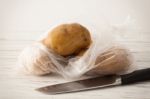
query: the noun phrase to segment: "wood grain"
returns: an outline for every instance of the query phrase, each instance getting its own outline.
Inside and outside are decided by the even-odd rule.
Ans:
[[[97,99],[149,99],[150,95],[150,82],[145,82],[137,84],[126,86],[120,86],[112,88],[99,89],[95,90],[82,92],[65,94],[57,95],[46,95],[38,92],[33,89],[43,86],[48,85],[65,82],[67,82],[70,80],[66,80],[56,75],[40,76],[23,75],[19,74],[16,73],[15,69],[17,66],[16,62],[19,54],[24,47],[34,42],[38,36],[42,34],[40,32],[36,37],[32,35],[36,35],[33,33],[29,35],[30,34],[21,33],[23,34],[10,34],[12,35],[6,34],[4,36],[0,38],[0,71],[1,69],[0,76],[0,87],[1,85],[0,92],[0,99],[52,99],[92,99],[90,98]],[[129,48],[133,55],[135,59],[135,64],[138,69],[150,67],[150,32],[145,32],[147,33],[140,33],[140,36],[136,35],[136,36],[129,35],[125,37],[127,38],[117,40],[121,43],[122,44],[123,44],[128,48]],[[12,37],[10,36],[13,35]]]

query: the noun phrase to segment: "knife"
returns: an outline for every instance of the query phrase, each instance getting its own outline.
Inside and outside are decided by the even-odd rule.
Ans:
[[[98,77],[87,79],[75,81],[64,83],[53,85],[43,87],[36,89],[36,90],[46,94],[57,94],[68,93],[82,91],[88,90],[101,88],[110,86],[125,85],[134,83],[139,82],[150,80],[150,68],[146,68],[148,69],[143,69],[134,71],[128,74],[120,75],[109,75],[101,77]]]

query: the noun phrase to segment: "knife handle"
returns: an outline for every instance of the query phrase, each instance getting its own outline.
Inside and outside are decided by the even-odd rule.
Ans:
[[[137,70],[131,73],[123,75],[121,75],[121,79],[122,85],[130,84],[143,81],[150,80],[150,68],[145,69]]]

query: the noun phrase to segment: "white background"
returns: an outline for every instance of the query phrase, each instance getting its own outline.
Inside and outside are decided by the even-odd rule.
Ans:
[[[4,37],[7,38],[6,35],[7,34],[13,37],[14,34],[20,36],[22,32],[27,34],[34,33],[40,33],[48,30],[54,23],[63,22],[79,22],[83,21],[90,22],[96,25],[101,23],[118,24],[122,24],[127,18],[129,15],[132,19],[136,20],[136,24],[140,30],[145,32],[150,31],[149,27],[150,25],[150,9],[149,11],[150,1],[148,0],[0,0],[0,37]]]

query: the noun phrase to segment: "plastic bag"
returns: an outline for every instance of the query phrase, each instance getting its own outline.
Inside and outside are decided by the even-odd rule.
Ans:
[[[107,57],[107,51],[109,55],[109,51],[110,52],[114,54],[110,57],[107,58],[110,59],[119,59],[117,55],[124,55],[128,63],[124,69],[128,69],[130,66],[132,62],[130,54],[126,49],[122,47],[117,43],[115,41],[113,37],[113,34],[115,34],[115,32],[119,32],[119,27],[114,30],[111,26],[107,26],[104,28],[100,28],[99,26],[85,25],[84,26],[88,28],[91,34],[92,40],[92,44],[91,44],[89,49],[86,51],[82,57],[75,57],[71,58],[69,57],[65,58],[61,56],[58,55],[51,50],[47,48],[39,41],[32,45],[24,49],[22,53],[20,54],[19,59],[19,63],[22,69],[23,70],[28,72],[29,73],[37,75],[42,75],[52,73],[56,73],[61,75],[66,78],[74,78],[79,77],[85,74],[93,74],[89,71],[95,71],[98,66],[96,63],[97,59],[100,55],[106,55],[104,54],[105,52]],[[109,72],[100,69],[98,72],[102,75],[109,74]],[[122,52],[122,54],[117,54],[117,51],[113,49],[121,50]],[[102,67],[103,69],[103,65],[100,65],[100,64],[105,61],[99,61],[99,67]],[[120,72],[118,71],[115,73],[119,73],[123,71],[124,70],[120,70]],[[120,56],[119,56],[120,58],[122,57]],[[108,62],[109,64],[109,59]],[[107,65],[107,60],[106,63]]]

